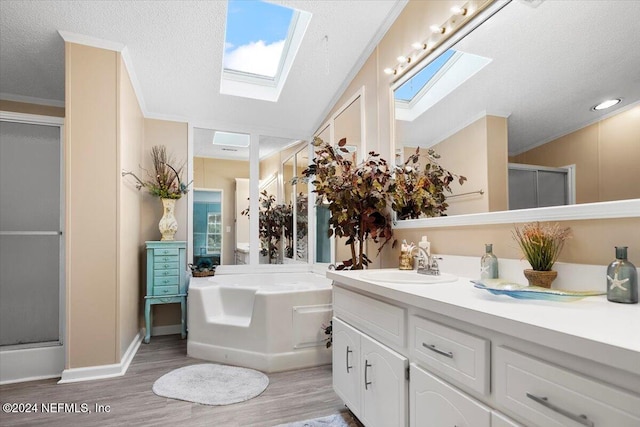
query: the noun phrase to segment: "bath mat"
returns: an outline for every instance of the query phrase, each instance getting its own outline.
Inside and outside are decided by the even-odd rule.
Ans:
[[[208,405],[226,405],[246,401],[259,395],[265,390],[269,383],[269,379],[265,374],[251,369],[215,364],[198,364],[184,367],[174,370],[160,377],[153,385],[152,389],[155,394],[164,397]]]
[[[285,424],[281,424],[275,427],[362,427],[362,424],[357,421],[349,412],[341,412],[341,413],[313,419],[302,421]]]

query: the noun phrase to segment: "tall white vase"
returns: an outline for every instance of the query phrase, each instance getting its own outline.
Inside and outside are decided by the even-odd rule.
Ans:
[[[166,199],[161,199],[163,206],[163,215],[159,223],[159,229],[162,235],[161,241],[173,241],[178,228],[178,224],[174,215],[174,212],[176,199]]]

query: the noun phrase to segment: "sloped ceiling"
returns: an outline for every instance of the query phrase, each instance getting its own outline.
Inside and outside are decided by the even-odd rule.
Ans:
[[[153,116],[180,118],[196,123],[223,123],[239,128],[247,126],[274,130],[270,134],[305,137],[311,134],[405,4],[402,0],[314,1],[277,1],[277,3],[311,12],[313,17],[278,103],[242,98],[219,94],[224,42],[227,1],[23,1],[3,0],[0,4],[0,91],[5,99],[29,97],[64,102],[64,44],[57,30],[61,30],[120,43],[126,45],[142,94],[145,111]]]

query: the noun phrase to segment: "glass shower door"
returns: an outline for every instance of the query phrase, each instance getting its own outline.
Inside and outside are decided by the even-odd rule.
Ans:
[[[62,263],[62,230],[61,157],[60,127],[36,124],[0,121],[0,346],[60,344],[62,339],[61,333]]]

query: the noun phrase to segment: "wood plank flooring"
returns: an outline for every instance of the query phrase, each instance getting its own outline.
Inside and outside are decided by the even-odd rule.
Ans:
[[[346,410],[342,402],[331,388],[331,365],[286,372],[269,374],[270,384],[260,396],[245,402],[224,406],[210,406],[159,397],[152,392],[152,385],[157,378],[174,369],[203,361],[186,356],[186,341],[176,335],[153,337],[150,344],[142,344],[125,376],[112,379],[57,385],[57,379],[28,382],[0,386],[0,403],[36,402],[87,403],[92,411],[96,404],[109,405],[110,413],[56,413],[8,414],[0,411],[0,426],[109,426],[113,425],[136,426],[176,426],[265,427],[338,413]]]

